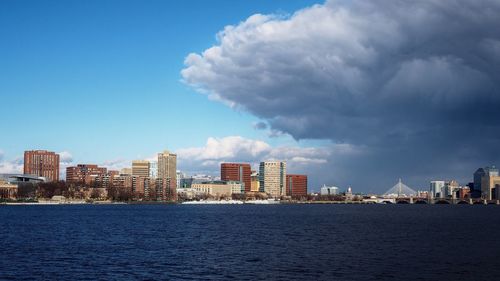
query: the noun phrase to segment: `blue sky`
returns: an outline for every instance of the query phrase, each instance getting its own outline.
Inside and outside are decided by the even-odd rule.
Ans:
[[[203,145],[209,137],[224,137],[230,135],[240,135],[251,138],[267,138],[266,133],[254,130],[251,125],[259,119],[241,110],[234,110],[220,103],[212,101],[180,82],[184,59],[191,52],[200,52],[216,43],[216,34],[228,24],[237,24],[254,13],[291,13],[316,1],[1,1],[0,6],[0,63],[0,86],[2,131],[10,133],[1,134],[0,147],[7,158],[12,158],[31,148],[44,148],[56,151],[69,151],[77,161],[104,161],[109,159],[146,157],[165,148],[174,150],[185,147]],[[270,142],[282,142],[271,138]]]

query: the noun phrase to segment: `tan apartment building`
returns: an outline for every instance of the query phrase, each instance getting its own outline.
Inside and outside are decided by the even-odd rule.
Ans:
[[[276,198],[282,196],[286,195],[286,162],[282,161],[268,161],[266,162],[261,162],[259,168],[259,184],[260,192],[264,192]]]
[[[177,155],[169,152],[168,150],[163,151],[165,152],[158,153],[157,176],[160,179],[170,179],[170,184],[172,188],[176,188],[177,178],[177,165],[176,167],[177,159]]]
[[[149,161],[143,160],[136,160],[132,161],[132,175],[134,176],[145,177],[149,177],[150,172],[149,169]]]

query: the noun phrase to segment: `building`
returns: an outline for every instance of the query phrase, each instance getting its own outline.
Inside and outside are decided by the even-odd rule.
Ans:
[[[37,177],[32,175],[18,174],[0,174],[0,179],[9,184],[17,186],[17,198],[36,198],[36,191],[39,184],[44,182],[47,180],[42,177]]]
[[[252,171],[251,178],[251,186],[250,191],[253,192],[259,192],[260,188],[259,175],[260,174],[255,171]]]
[[[175,188],[177,183],[177,167],[176,165],[177,155],[169,152],[168,150],[163,151],[165,152],[159,153],[158,154],[158,178],[163,179],[170,179],[170,182],[172,186],[172,188]]]
[[[177,192],[175,184],[175,182],[172,182],[170,178],[159,178],[155,179],[155,190],[156,200],[159,201],[176,201],[177,199]]]
[[[186,176],[183,172],[179,171],[177,171],[176,174],[176,187],[183,187],[183,182],[184,184],[183,180]]]
[[[447,198],[451,198],[455,199],[456,195],[456,193],[460,187],[458,182],[454,180],[449,181],[445,182],[445,185],[443,189],[443,196],[441,197]]]
[[[290,174],[286,174],[286,195],[291,196],[307,196],[307,175]]]
[[[244,189],[242,184],[238,181],[214,181],[210,182],[198,183],[193,183],[191,187],[195,192],[207,194],[216,197],[230,197],[234,194],[240,194],[244,193]]]
[[[430,184],[430,194],[432,198],[444,198],[445,196],[445,181],[431,181]]]
[[[464,187],[462,187],[457,190],[457,198],[464,199],[472,198],[471,197],[471,195],[470,188],[466,186]]]
[[[145,160],[134,160],[132,163],[132,174],[133,176],[146,177],[144,178],[149,177],[150,173],[150,162]]]
[[[286,195],[286,162],[278,161],[270,161],[266,162],[261,162],[259,168],[259,184],[260,192],[264,192],[271,195],[273,197],[278,197]]]
[[[120,170],[120,174],[123,175],[132,175],[132,168],[123,168]]]
[[[149,166],[149,178],[154,179],[156,179],[158,176],[158,162],[156,161],[150,161]]]
[[[96,175],[91,175],[90,178],[89,182],[86,184],[96,188],[108,188],[113,185],[114,179],[120,177],[120,176],[118,171],[111,170],[102,174]]]
[[[0,179],[0,199],[15,199],[17,196],[18,186],[19,185],[10,183],[2,179]]]
[[[492,167],[487,167],[484,169],[485,173],[482,177],[481,180],[481,184],[482,198],[489,200],[496,199],[500,199],[497,193],[500,193],[500,181],[499,170],[494,166],[490,166]]]
[[[99,167],[98,165],[92,164],[78,164],[77,166],[67,167],[66,170],[66,182],[70,184],[87,184],[85,185],[91,184],[94,177],[103,176],[107,174],[107,168],[103,167]]]
[[[245,192],[251,192],[251,168],[250,164],[244,163],[221,163],[221,181],[238,181],[242,183]]]
[[[58,154],[44,150],[34,150],[30,151],[24,151],[24,174],[26,174],[44,178],[50,182],[59,180],[59,162],[60,156]]]
[[[320,195],[328,196],[329,195],[338,195],[338,192],[339,188],[335,186],[329,186],[323,185],[320,190]]]
[[[182,188],[191,188],[191,186],[193,182],[193,177],[184,177],[179,180],[178,180],[180,184],[179,187]]]
[[[349,186],[346,191],[345,194],[346,199],[348,200],[352,200],[354,196],[353,195],[352,188]]]
[[[476,170],[473,175],[473,183],[471,186],[471,193],[473,198],[481,198],[482,194],[481,181],[482,183],[482,177],[486,175],[485,169],[484,168],[480,168]]]

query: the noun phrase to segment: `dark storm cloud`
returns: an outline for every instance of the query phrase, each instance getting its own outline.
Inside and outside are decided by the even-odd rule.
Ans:
[[[264,122],[258,122],[254,124],[253,123],[253,128],[257,130],[263,130],[267,129],[267,124]]]
[[[233,106],[242,108],[265,120],[273,129],[287,133],[298,139],[329,139],[334,142],[366,147],[364,154],[332,164],[338,172],[332,179],[349,178],[357,184],[365,186],[383,179],[404,176],[423,186],[429,177],[455,177],[463,181],[468,179],[476,166],[499,162],[498,146],[500,137],[500,1],[403,1],[383,0],[379,1],[332,1],[301,10],[287,18],[271,15],[254,15],[238,25],[226,27],[218,36],[219,44],[200,54],[191,54],[185,59],[186,67],[182,72],[185,82]],[[367,178],[355,179],[356,167],[364,170]],[[325,173],[326,178],[336,173]]]

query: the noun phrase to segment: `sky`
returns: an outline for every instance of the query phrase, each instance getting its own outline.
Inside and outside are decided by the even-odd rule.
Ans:
[[[352,186],[354,191],[382,193],[401,179],[414,189],[427,189],[429,181],[457,179],[462,184],[469,182],[476,168],[499,163],[500,117],[500,5],[497,1],[333,1],[245,1],[241,0],[223,1],[21,1],[0,1],[0,173],[21,172],[23,150],[45,149],[61,153],[62,168],[79,163],[94,163],[117,169],[130,165],[131,160],[153,158],[157,152],[167,149],[178,153],[178,168],[189,174],[202,173],[218,175],[220,162],[242,161],[254,164],[264,160],[287,160],[288,172],[308,174],[310,190],[318,190],[321,185]]]

